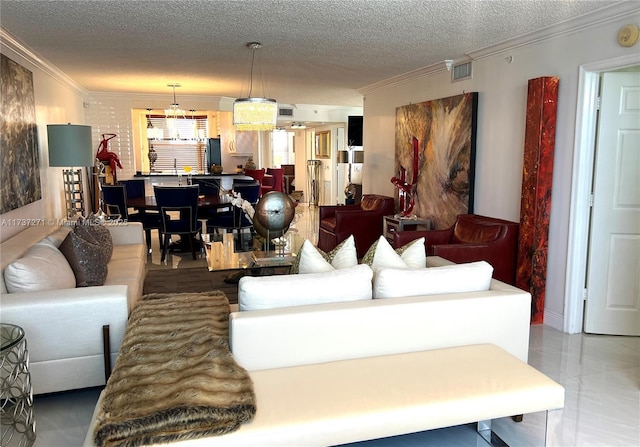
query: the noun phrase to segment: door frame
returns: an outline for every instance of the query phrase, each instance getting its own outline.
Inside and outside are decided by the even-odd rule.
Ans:
[[[569,238],[568,242],[563,331],[569,334],[583,332],[584,308],[584,294],[586,281],[591,208],[590,197],[592,190],[598,112],[596,107],[600,84],[600,76],[602,72],[620,69],[640,64],[640,54],[632,54],[622,57],[581,65],[579,71],[578,95],[571,196],[569,224]]]

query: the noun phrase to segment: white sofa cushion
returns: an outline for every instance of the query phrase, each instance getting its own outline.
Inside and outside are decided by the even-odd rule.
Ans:
[[[4,270],[4,280],[9,293],[32,292],[43,290],[49,290],[75,288],[76,282],[74,273],[65,257],[51,241],[45,239],[30,248],[23,257],[9,264]]]
[[[424,243],[426,238],[422,237],[417,239],[396,250],[395,251],[384,236],[381,236],[367,251],[363,257],[362,263],[370,266],[375,271],[380,268],[385,267],[404,269],[426,268],[426,253]]]
[[[493,272],[493,267],[485,261],[419,269],[413,269],[381,268],[376,271],[373,287],[373,298],[389,298],[467,292],[485,291],[489,289]]]
[[[303,274],[327,272],[332,270],[352,267],[358,264],[355,242],[353,235],[351,235],[328,253],[326,253],[314,246],[309,240],[305,240],[300,250],[290,272]]]
[[[238,287],[238,302],[240,311],[265,309],[334,302],[368,300],[372,298],[372,270],[367,265],[357,265],[348,268],[319,273],[311,273],[303,275],[277,275],[265,277],[254,277],[246,276],[240,279]]]

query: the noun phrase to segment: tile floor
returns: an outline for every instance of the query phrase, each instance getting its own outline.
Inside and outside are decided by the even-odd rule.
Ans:
[[[563,385],[566,389],[565,408],[562,413],[561,445],[582,447],[593,446],[640,446],[640,337],[599,336],[584,334],[565,334],[545,325],[536,325],[531,328],[529,363]],[[82,390],[35,397],[36,432],[36,447],[72,447],[81,446],[87,432],[90,419],[101,388]],[[467,425],[403,436],[354,444],[359,447],[432,446],[467,446],[486,445],[475,433],[474,427]],[[524,422],[514,424],[509,417],[494,422],[494,430],[511,446],[543,446],[544,413],[525,415]],[[293,228],[302,238],[306,237],[317,243],[317,214],[302,204],[297,209],[299,215]],[[176,268],[206,264],[203,258],[193,261],[190,256],[171,255],[165,264],[161,264],[159,251],[156,245],[148,260],[148,268]]]

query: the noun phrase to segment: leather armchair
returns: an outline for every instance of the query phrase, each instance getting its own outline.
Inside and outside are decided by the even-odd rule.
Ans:
[[[318,247],[324,251],[330,251],[353,233],[354,236],[358,259],[365,255],[367,249],[383,234],[383,216],[394,214],[395,210],[394,198],[380,195],[369,194],[363,196],[361,202],[353,205],[337,206],[319,206],[319,232]]]
[[[471,214],[457,215],[457,220],[450,228],[442,230],[412,231],[401,231],[394,233],[394,247],[398,248],[420,237],[425,237],[425,248],[427,256],[438,256],[457,263],[472,262],[482,260],[489,262],[494,268],[493,277],[508,284],[515,285],[516,275],[519,223],[483,216]]]

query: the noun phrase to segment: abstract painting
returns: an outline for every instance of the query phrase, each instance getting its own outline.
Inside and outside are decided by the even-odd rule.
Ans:
[[[35,102],[32,73],[5,55],[1,55],[0,86],[2,93],[0,101],[0,152],[1,156],[0,195],[0,214],[19,208],[42,198],[35,110]]]
[[[418,160],[416,182],[412,187],[415,200],[412,213],[418,218],[431,220],[433,229],[444,229],[449,227],[455,222],[457,214],[472,213],[475,166],[475,149],[478,95],[476,91],[460,95],[403,106],[396,108],[396,128],[395,137],[396,173],[406,178],[414,178],[414,149],[417,143]]]

